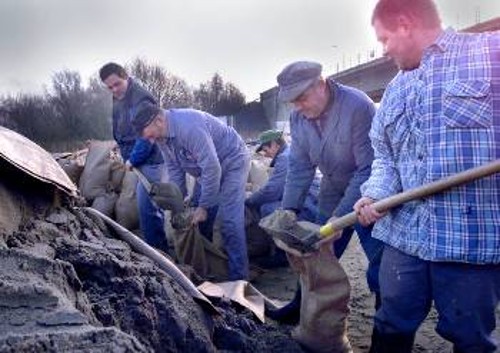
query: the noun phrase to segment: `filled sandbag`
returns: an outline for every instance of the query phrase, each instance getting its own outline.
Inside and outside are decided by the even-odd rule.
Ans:
[[[279,233],[299,231],[305,234],[318,233],[320,226],[309,222],[297,222],[295,213],[287,211],[279,210],[261,220],[260,225],[272,236],[275,243],[278,247],[285,251],[291,267],[299,274],[302,293],[301,300],[299,325],[292,330],[292,337],[312,352],[327,353],[353,353],[347,335],[346,321],[349,310],[348,306],[350,294],[350,285],[346,274],[332,250],[332,244],[328,242],[322,245],[319,250],[305,253],[289,246],[282,240],[287,239]]]
[[[91,206],[93,208],[99,211],[107,216],[112,218],[114,214],[115,205],[117,201],[119,195],[114,192],[108,192],[104,194],[96,197],[93,202]]]
[[[98,142],[92,142],[89,147],[89,150],[86,159],[85,166],[79,181],[79,186],[82,196],[90,203],[98,196],[105,194],[109,187],[109,183],[111,168],[111,162],[110,155],[112,147],[110,143]]]
[[[120,161],[116,160],[112,160],[111,164],[110,177],[110,185],[113,191],[115,191],[118,195],[121,191],[121,190],[123,179],[125,175],[126,169],[125,164]]]
[[[88,149],[84,149],[69,153],[54,153],[53,157],[71,179],[75,185],[79,185],[80,178],[83,172],[87,153],[88,153]]]
[[[62,168],[65,172],[76,185],[78,185],[82,174],[84,169],[84,166],[79,164],[78,163],[77,161],[69,159],[63,159],[65,160],[58,161]]]
[[[300,284],[302,292],[299,325],[292,330],[292,337],[313,352],[324,353],[348,353],[352,351],[347,335],[347,316],[349,312],[350,285],[346,274],[332,250],[331,244],[328,243],[320,248],[317,252],[305,255],[287,251],[286,253],[291,267],[300,274]],[[287,249],[285,245],[282,249]]]
[[[130,230],[136,230],[139,226],[139,215],[136,197],[136,188],[138,179],[135,173],[131,171],[127,171],[125,174],[122,182],[121,191],[115,205],[115,220],[124,227]]]
[[[248,182],[252,184],[252,193],[258,190],[265,185],[269,177],[268,170],[269,169],[267,165],[261,161],[253,159],[251,161],[249,173]]]

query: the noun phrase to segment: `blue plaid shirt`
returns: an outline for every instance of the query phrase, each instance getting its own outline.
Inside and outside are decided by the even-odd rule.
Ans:
[[[399,73],[388,86],[373,122],[370,134],[375,154],[371,176],[360,188],[363,195],[377,200],[500,158],[500,32],[476,34],[465,34],[447,30],[425,51],[419,68]],[[428,198],[408,203],[393,210],[375,224],[373,236],[406,253],[431,261],[452,261],[479,264],[500,263],[500,173]]]

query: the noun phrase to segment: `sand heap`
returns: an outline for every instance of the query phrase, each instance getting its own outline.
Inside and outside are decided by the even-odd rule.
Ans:
[[[262,324],[247,311],[223,301],[216,303],[221,315],[213,316],[205,311],[170,277],[154,265],[148,258],[132,251],[127,244],[119,240],[101,221],[74,207],[74,201],[63,195],[54,187],[34,179],[5,162],[1,162],[0,195],[4,201],[0,213],[0,352],[218,352],[302,352],[301,348],[288,336],[286,327],[280,329],[268,324]]]

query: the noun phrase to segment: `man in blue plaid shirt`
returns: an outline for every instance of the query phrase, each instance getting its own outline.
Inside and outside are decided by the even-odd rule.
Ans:
[[[371,353],[411,352],[416,331],[427,315],[433,302],[439,314],[437,333],[454,344],[454,353],[494,352],[497,346],[490,336],[495,327],[495,312],[500,296],[500,175],[491,176],[425,199],[408,203],[385,214],[378,213],[370,205],[375,201],[500,158],[500,32],[476,34],[457,33],[452,30],[443,30],[436,7],[432,0],[379,0],[373,13],[372,24],[386,54],[394,60],[401,70],[387,88],[372,126],[370,134],[375,155],[370,177],[361,187],[362,197],[354,206],[362,224],[367,225],[376,221],[372,235],[386,243],[380,270],[382,305],[376,314]]]

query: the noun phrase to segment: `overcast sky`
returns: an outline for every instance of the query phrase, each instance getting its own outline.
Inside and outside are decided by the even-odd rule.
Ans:
[[[63,69],[77,70],[86,80],[108,61],[126,63],[139,56],[163,66],[172,73],[195,85],[208,80],[215,72],[219,72],[225,80],[234,83],[246,96],[248,102],[258,97],[259,93],[275,86],[275,76],[285,64],[300,59],[312,59],[322,63],[327,74],[334,73],[338,64],[341,68],[358,62],[358,58],[365,62],[370,49],[380,50],[370,25],[370,16],[375,0],[142,0],[138,1],[116,0],[0,0],[0,94],[24,92],[41,92],[44,84],[48,86],[52,74]],[[475,24],[477,17],[482,21],[500,16],[500,0],[437,0],[445,26],[461,28]]]

